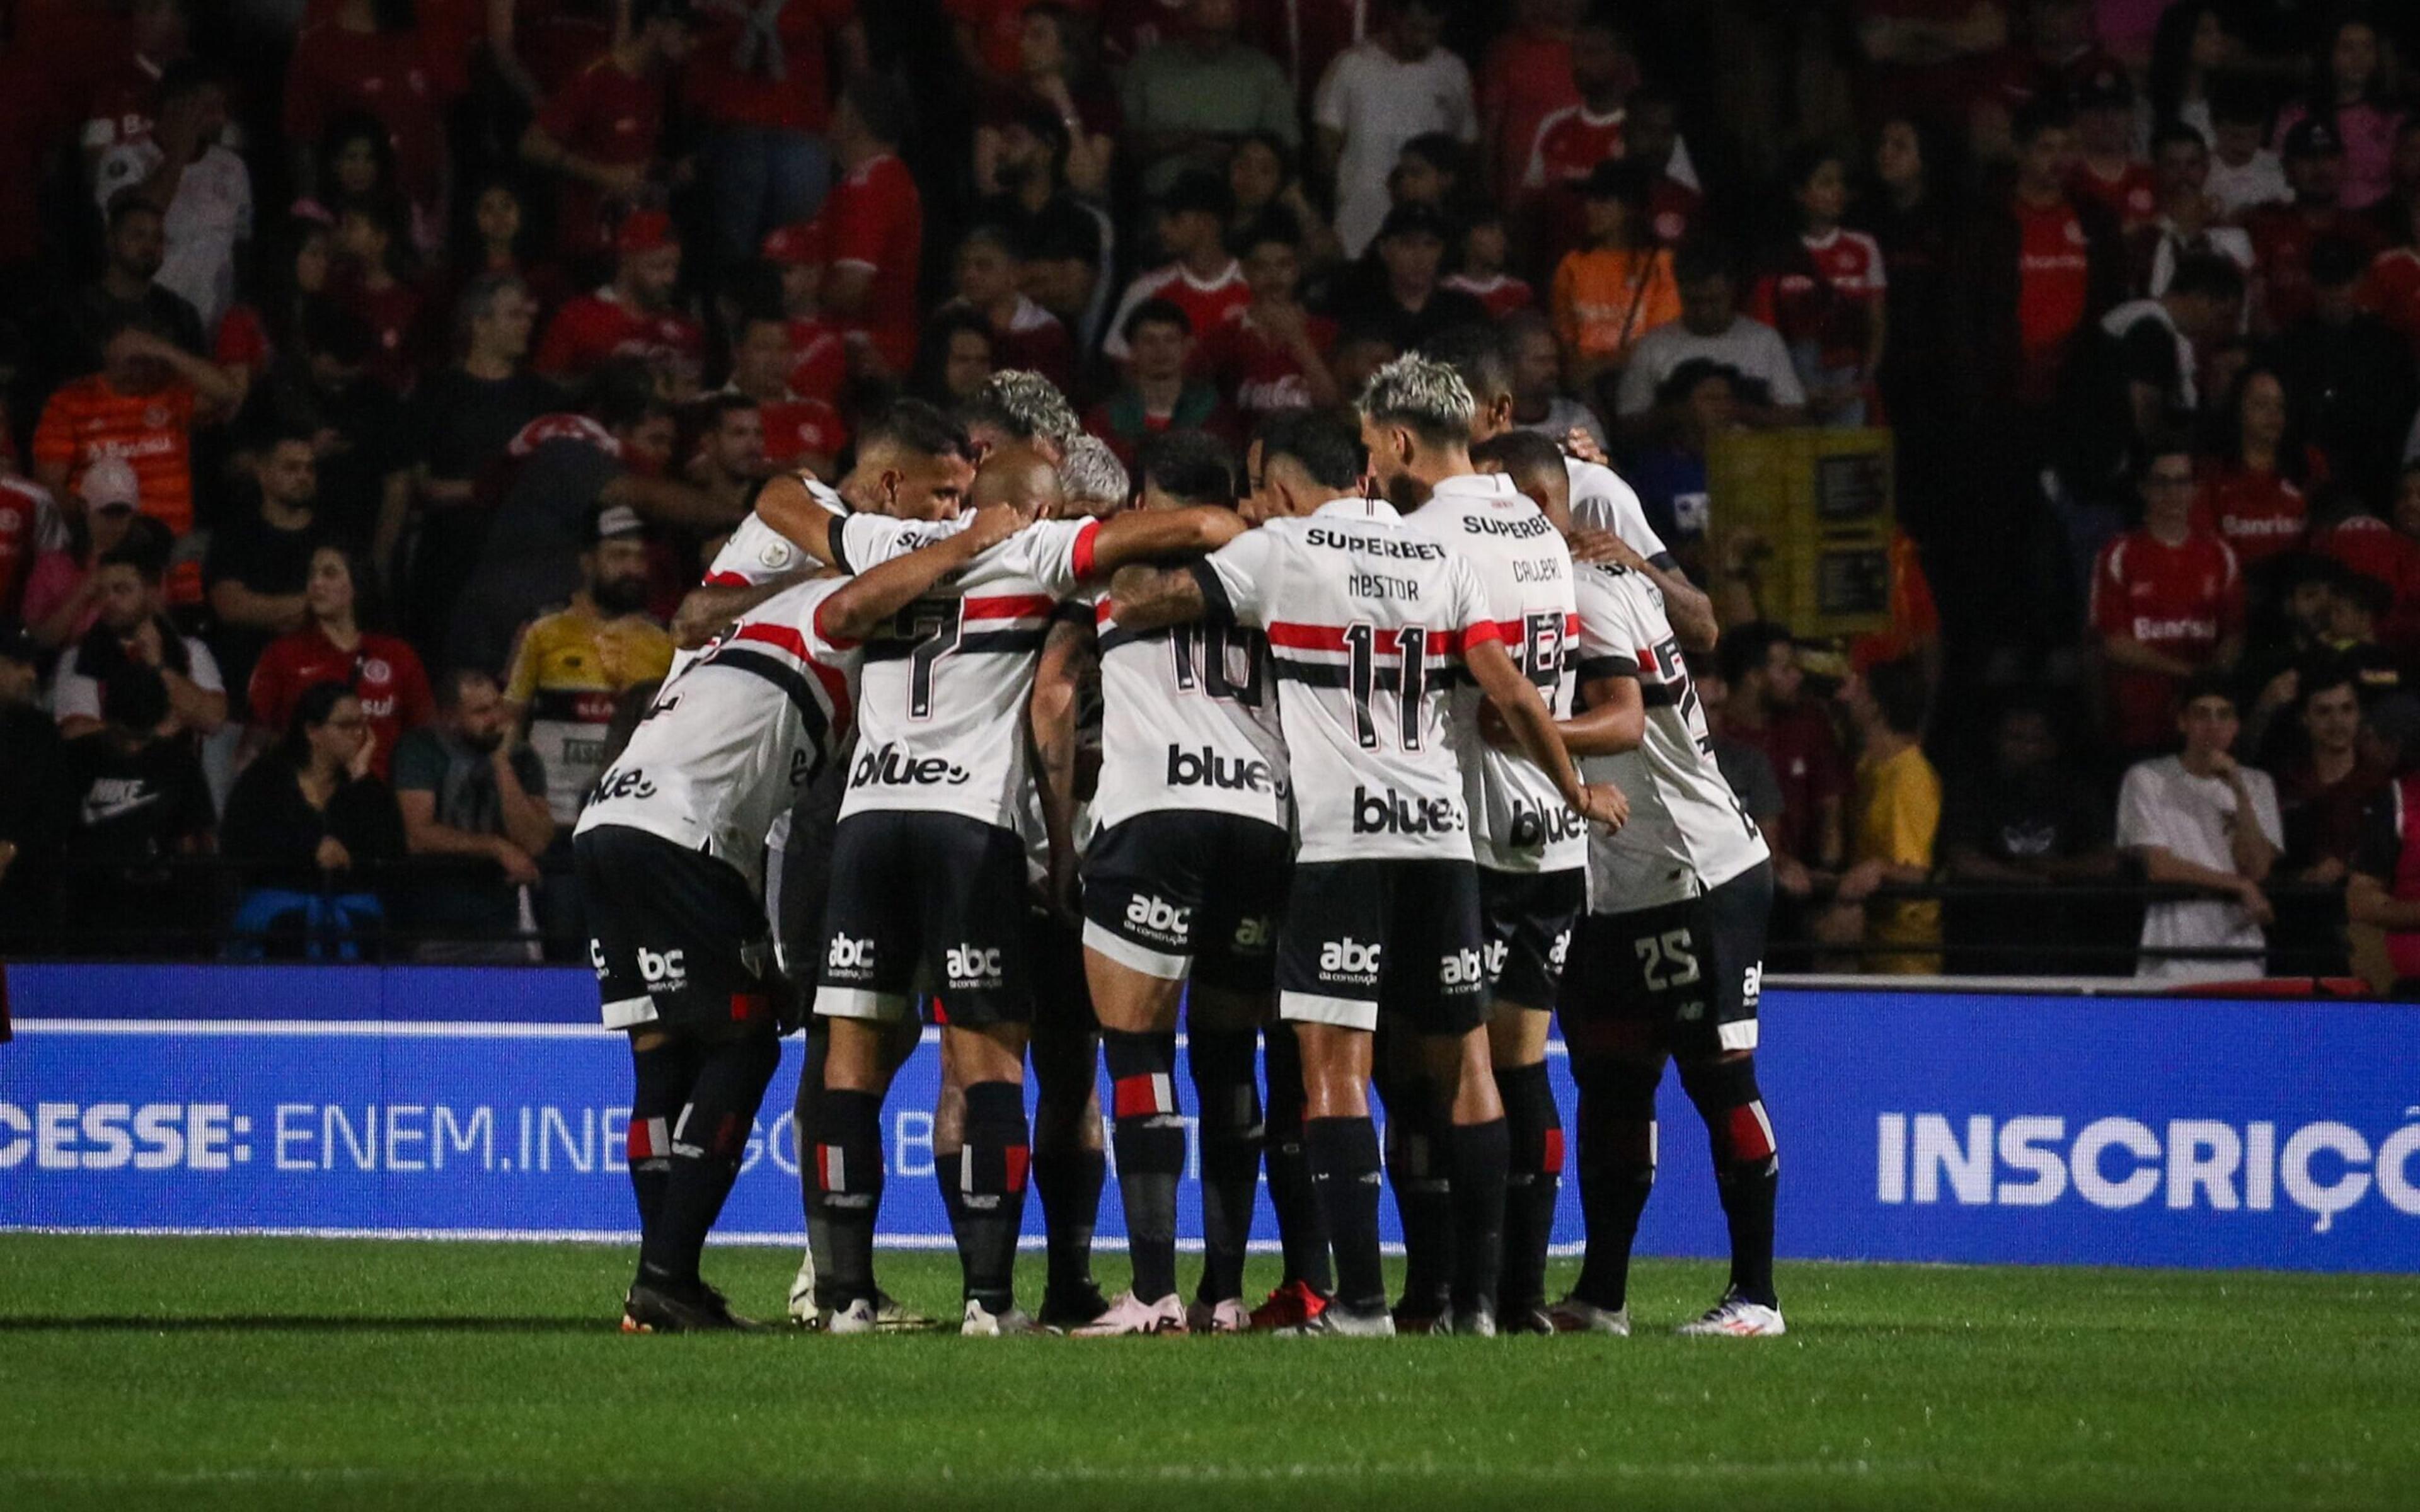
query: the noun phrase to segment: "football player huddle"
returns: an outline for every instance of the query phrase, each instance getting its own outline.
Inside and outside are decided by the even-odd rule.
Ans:
[[[699,1273],[702,1246],[733,1185],[786,1031],[805,1025],[808,1050],[795,1106],[809,1245],[788,1304],[793,1322],[840,1335],[931,1328],[876,1281],[885,1096],[929,1023],[941,1045],[933,1167],[964,1273],[961,1333],[1629,1333],[1628,1256],[1656,1166],[1655,1091],[1669,1059],[1707,1128],[1733,1249],[1730,1288],[1683,1332],[1753,1337],[1784,1332],[1771,1278],[1776,1153],[1753,1068],[1770,873],[1764,841],[1716,770],[1685,657],[1711,649],[1714,623],[1616,476],[1511,424],[1512,384],[1492,331],[1395,360],[1372,378],[1352,418],[1303,410],[1269,419],[1236,473],[1216,441],[1176,434],[1145,450],[1134,480],[1044,378],[1002,373],[956,418],[905,399],[867,429],[837,486],[792,476],[768,482],[675,624],[693,643],[596,789],[574,837],[605,1023],[629,1033],[634,1073],[628,1155],[644,1239],[622,1324],[634,1333],[752,1329]],[[1565,1139],[1545,1061],[1557,1014],[1571,1062],[1587,1256],[1572,1294],[1550,1303],[1544,1283]],[[1108,1167],[1097,1068],[1104,1064],[1132,1279],[1112,1300],[1093,1280],[1092,1236]],[[1203,1264],[1189,1300],[1177,1281],[1177,1194],[1189,1149],[1178,1029],[1199,1136]],[[1264,1170],[1284,1253],[1282,1284],[1254,1307],[1242,1288],[1253,1209]],[[1015,1272],[1029,1184],[1039,1192],[1048,1273],[1034,1313],[1017,1304]],[[1381,1183],[1392,1184],[1407,1254],[1404,1288],[1390,1304],[1380,1254]]]

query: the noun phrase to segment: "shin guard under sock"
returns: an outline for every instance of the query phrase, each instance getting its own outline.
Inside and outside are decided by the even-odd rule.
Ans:
[[[1619,1059],[1575,1058],[1573,1069],[1578,1085],[1578,1178],[1587,1232],[1585,1257],[1574,1296],[1609,1312],[1625,1305],[1627,1274],[1637,1226],[1655,1180],[1656,1159],[1655,1088],[1661,1076],[1661,1065]]]
[[[819,1098],[819,1119],[809,1178],[826,1236],[828,1256],[818,1257],[821,1304],[839,1311],[859,1300],[874,1300],[873,1248],[885,1171],[880,1125],[881,1096],[873,1092],[827,1089]]]
[[[1333,1251],[1337,1278],[1336,1302],[1357,1310],[1383,1310],[1386,1305],[1385,1283],[1379,1250],[1380,1157],[1373,1121],[1366,1117],[1312,1119],[1306,1122],[1306,1146],[1315,1195]]]
[[[632,1049],[634,1083],[626,1146],[626,1160],[644,1234],[656,1227],[671,1169],[671,1129],[689,1095],[697,1072],[693,1046],[683,1041],[668,1041],[646,1050]]]
[[[1495,1075],[1505,1112],[1510,1155],[1503,1232],[1503,1256],[1499,1300],[1506,1314],[1544,1305],[1544,1274],[1563,1162],[1563,1132],[1544,1063],[1500,1070]]]
[[[642,1240],[641,1275],[657,1283],[682,1287],[699,1284],[698,1264],[705,1241],[736,1180],[763,1096],[780,1057],[779,1041],[768,1031],[733,1039],[704,1048],[690,1092],[671,1130],[671,1165],[660,1201],[658,1222]]]
[[[1264,1155],[1271,1200],[1279,1227],[1285,1280],[1300,1282],[1324,1297],[1335,1290],[1328,1240],[1311,1171],[1306,1140],[1306,1092],[1298,1045],[1291,1026],[1278,1023],[1264,1031],[1267,1086]]]
[[[1013,1304],[1016,1249],[1021,1229],[1030,1156],[1022,1086],[996,1080],[968,1085],[965,1149],[961,1151],[959,1192],[964,1213],[958,1241],[967,1296],[997,1314]]]
[[[1250,1030],[1210,1030],[1196,1027],[1189,1035],[1187,1055],[1197,1096],[1200,1121],[1204,1264],[1198,1298],[1208,1304],[1240,1298],[1260,1170],[1264,1123],[1254,1068],[1255,1033]]]
[[[1401,1219],[1406,1255],[1403,1301],[1406,1313],[1436,1315],[1448,1302],[1454,1270],[1455,1219],[1450,1187],[1447,1120],[1435,1102],[1434,1086],[1424,1075],[1391,1081],[1386,1088],[1386,1169]]]
[[[1174,1088],[1175,1035],[1171,1032],[1140,1034],[1105,1030],[1102,1036],[1104,1057],[1112,1083],[1113,1130],[1133,1273],[1133,1295],[1140,1301],[1153,1304],[1174,1293],[1175,1282],[1176,1198],[1187,1152],[1187,1136]]]
[[[1732,1289],[1750,1302],[1776,1306],[1773,1274],[1775,1211],[1777,1188],[1777,1149],[1757,1083],[1752,1055],[1681,1066],[1682,1083],[1708,1128],[1719,1195],[1730,1236]]]
[[[1454,1231],[1451,1302],[1457,1315],[1495,1311],[1498,1295],[1506,1205],[1509,1144],[1506,1121],[1500,1118],[1483,1123],[1450,1126],[1448,1136],[1451,1179],[1450,1210]]]

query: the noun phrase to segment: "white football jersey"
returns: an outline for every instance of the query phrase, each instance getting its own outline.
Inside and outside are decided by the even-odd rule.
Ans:
[[[1575,686],[1570,665],[1576,633],[1572,560],[1563,540],[1537,506],[1501,474],[1476,474],[1443,480],[1426,502],[1403,519],[1408,529],[1429,534],[1469,561],[1484,587],[1500,639],[1558,718],[1569,717]],[[1478,714],[1485,696],[1470,679],[1457,677],[1450,699],[1450,732],[1462,761],[1475,856],[1481,866],[1522,873],[1573,870],[1586,864],[1587,824],[1566,805],[1551,778],[1528,755],[1497,748],[1482,738]]]
[[[1647,520],[1637,492],[1610,468],[1566,455],[1565,460],[1570,486],[1570,511],[1575,526],[1613,533],[1633,548],[1642,559],[1663,569],[1671,566],[1668,549]]]
[[[666,683],[618,760],[601,777],[574,833],[611,824],[638,829],[726,861],[761,889],[766,841],[777,818],[786,817],[799,793],[833,760],[850,721],[860,655],[854,642],[837,643],[818,628],[818,610],[846,579],[827,578],[801,583],[773,595],[706,648],[692,665]]]
[[[1658,590],[1645,575],[1618,565],[1581,564],[1575,573],[1580,627],[1577,673],[1582,683],[1609,676],[1634,676],[1640,684],[1647,728],[1640,747],[1617,756],[1587,758],[1581,765],[1590,780],[1618,783],[1629,800],[1630,819],[1618,832],[1593,832],[1589,840],[1590,911],[1596,914],[1626,913],[1700,895],[1751,869],[1769,856],[1765,841],[1716,765],[1701,708]]]
[[[747,588],[758,586],[815,564],[799,547],[770,526],[752,508],[714,558],[701,580],[702,587]],[[830,514],[845,517],[851,512],[837,493],[817,480],[799,476],[812,497]],[[700,656],[700,651],[676,651],[669,675],[677,675]]]
[[[1038,523],[981,553],[906,609],[866,642],[859,713],[861,734],[841,817],[873,810],[953,812],[1015,831],[1031,780],[1025,713],[1049,618],[1090,571],[1096,519]],[[861,514],[850,516],[833,534],[839,567],[850,571],[963,530],[966,520],[924,523]]]
[[[1224,812],[1286,828],[1290,824],[1291,794],[1285,744],[1278,723],[1278,694],[1265,635],[1218,613],[1195,624],[1140,633],[1118,626],[1106,593],[1093,593],[1102,691],[1101,769],[1092,811],[1098,827],[1108,828],[1140,813],[1169,810]]]
[[[1483,585],[1471,563],[1425,533],[1412,532],[1388,503],[1338,498],[1308,517],[1274,519],[1238,537],[1194,569],[1214,613],[1265,631],[1280,690],[1280,716],[1295,796],[1301,862],[1378,858],[1473,858],[1461,766],[1448,726],[1447,695],[1469,641],[1500,640]]]

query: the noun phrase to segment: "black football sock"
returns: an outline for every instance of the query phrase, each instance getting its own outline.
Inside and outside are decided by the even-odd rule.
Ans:
[[[1030,1151],[1022,1086],[1010,1081],[971,1083],[965,1090],[967,1110],[965,1145],[960,1157],[960,1197],[964,1214],[958,1236],[966,1295],[997,1315],[1014,1304],[1014,1269],[1025,1202]]]
[[[1032,1160],[1032,1183],[1042,1209],[1046,1232],[1047,1270],[1046,1287],[1048,1293],[1081,1292],[1093,1288],[1092,1253],[1101,1196],[1106,1181],[1108,1159],[1104,1150],[1080,1147],[1034,1150]]]
[[[1290,1025],[1271,1025],[1264,1033],[1267,1088],[1264,1154],[1271,1202],[1279,1227],[1285,1281],[1301,1283],[1322,1296],[1332,1295],[1335,1286],[1326,1228],[1311,1171],[1306,1142],[1305,1087],[1297,1041]]]
[[[1187,1140],[1174,1088],[1175,1035],[1171,1032],[1137,1034],[1104,1029],[1102,1049],[1113,1088],[1113,1128],[1133,1274],[1132,1292],[1139,1302],[1156,1303],[1175,1290],[1176,1196],[1186,1160]]]
[[[667,1041],[644,1051],[633,1048],[634,1083],[625,1155],[644,1235],[656,1227],[671,1168],[671,1127],[690,1092],[696,1072],[695,1048],[685,1041]]]
[[[1327,1118],[1307,1119],[1305,1145],[1321,1214],[1332,1246],[1337,1278],[1336,1302],[1357,1311],[1385,1310],[1386,1291],[1379,1244],[1380,1155],[1373,1121],[1366,1116],[1356,1118]]]
[[[1500,1118],[1481,1123],[1450,1125],[1448,1137],[1451,1175],[1450,1209],[1454,1233],[1451,1299],[1456,1314],[1496,1310],[1498,1295],[1506,1208],[1509,1141],[1506,1119]]]
[[[641,1275],[655,1284],[684,1288],[699,1285],[698,1266],[705,1242],[736,1180],[764,1093],[780,1058],[779,1041],[769,1032],[751,1034],[705,1047],[690,1094],[671,1128],[671,1166],[661,1198],[658,1222],[642,1241]]]
[[[1776,1306],[1773,1257],[1778,1162],[1776,1140],[1758,1088],[1752,1056],[1681,1067],[1683,1085],[1707,1125],[1720,1198],[1726,1216],[1731,1249],[1731,1288],[1748,1302]]]
[[[1503,1233],[1502,1308],[1509,1314],[1543,1306],[1545,1270],[1563,1161],[1563,1132],[1544,1063],[1500,1070],[1495,1074],[1506,1116],[1510,1160]]]
[[[1196,1027],[1188,1034],[1187,1056],[1199,1106],[1204,1265],[1198,1298],[1207,1304],[1240,1298],[1259,1180],[1264,1126],[1254,1066],[1256,1037],[1254,1030],[1207,1030]]]
[[[819,1099],[819,1120],[809,1175],[827,1236],[830,1262],[819,1261],[819,1302],[837,1310],[875,1296],[873,1267],[874,1239],[885,1172],[880,1123],[881,1097],[869,1091],[829,1089]]]
[[[1438,1315],[1450,1299],[1450,1285],[1454,1273],[1455,1217],[1451,1195],[1445,1117],[1435,1103],[1434,1085],[1425,1075],[1394,1079],[1382,1090],[1387,1102],[1386,1165],[1404,1236],[1405,1264],[1403,1302],[1404,1311],[1418,1315]]]
[[[816,1133],[821,1128],[820,1112],[823,1097],[824,1067],[830,1038],[828,1023],[818,1017],[810,1020],[803,1038],[804,1055],[793,1107],[794,1129],[803,1157],[811,1154]],[[805,1214],[808,1251],[817,1271],[819,1293],[822,1275],[831,1264],[829,1232],[817,1196],[813,1171],[802,1165],[801,1197]]]
[[[1656,1164],[1655,1087],[1661,1076],[1661,1065],[1614,1058],[1576,1057],[1573,1066],[1578,1088],[1578,1180],[1586,1227],[1585,1257],[1574,1295],[1579,1300],[1610,1312],[1625,1305],[1627,1275],[1637,1229],[1654,1181]]]

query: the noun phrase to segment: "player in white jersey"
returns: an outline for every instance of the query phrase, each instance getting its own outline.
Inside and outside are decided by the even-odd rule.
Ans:
[[[1564,729],[1590,773],[1618,780],[1631,799],[1631,822],[1617,834],[1590,839],[1590,911],[1577,932],[1560,1009],[1579,1100],[1581,1194],[1588,1225],[1588,1256],[1575,1291],[1552,1311],[1559,1329],[1627,1333],[1626,1283],[1630,1246],[1655,1172],[1654,1095],[1667,1057],[1677,1062],[1683,1088],[1707,1126],[1733,1255],[1727,1296],[1681,1332],[1751,1336],[1783,1333],[1771,1276],[1777,1156],[1754,1072],[1763,949],[1773,888],[1769,852],[1759,829],[1718,770],[1684,656],[1653,582],[1632,568],[1583,564],[1578,570],[1580,716]],[[1505,457],[1515,478],[1551,477],[1552,457]]]
[[[698,1275],[701,1247],[737,1176],[767,1081],[779,1058],[778,1038],[786,997],[772,968],[760,898],[764,838],[771,820],[833,755],[839,733],[851,719],[858,640],[952,573],[1028,522],[1013,511],[998,511],[954,537],[910,550],[852,579],[828,579],[787,589],[735,626],[661,691],[579,821],[572,846],[592,928],[591,951],[606,1026],[629,1032],[636,1078],[627,1151],[643,1232],[639,1274],[625,1302],[625,1330],[678,1332],[748,1327]]]
[[[1664,594],[1685,650],[1710,655],[1720,631],[1711,598],[1690,582],[1646,518],[1637,492],[1599,457],[1565,455],[1562,458],[1574,527],[1607,543],[1617,560],[1646,574]],[[1423,344],[1421,352],[1454,368],[1475,397],[1472,443],[1482,444],[1513,429],[1512,358],[1499,327],[1467,327],[1444,332]]]
[[[1013,1269],[1030,1150],[1022,1090],[1024,1056],[1032,1009],[1024,929],[1025,856],[1017,822],[1029,782],[1025,714],[1048,617],[1086,577],[1140,558],[1213,548],[1242,529],[1230,513],[1200,510],[1042,524],[981,555],[899,614],[866,645],[859,744],[835,840],[832,872],[851,884],[831,898],[815,1011],[834,1020],[814,1164],[833,1252],[827,1286],[834,1330],[855,1329],[872,1306],[869,1274],[882,1170],[879,1105],[890,1073],[879,1054],[884,1026],[906,1015],[921,976],[944,996],[944,1046],[965,1088],[965,1128],[957,1188],[959,1250],[967,1282],[962,1333],[990,1335],[1032,1326],[1014,1304]],[[776,481],[758,497],[758,513],[810,553],[843,566],[943,529],[860,514],[837,521],[800,487]],[[993,454],[984,471],[1034,472],[1036,495],[1057,493],[1055,477],[1038,455],[1022,448]]]
[[[1275,923],[1291,854],[1291,810],[1265,640],[1259,633],[1220,621],[1140,633],[1120,626],[1097,588],[1079,595],[1085,622],[1054,625],[1036,685],[1032,720],[1057,889],[1069,893],[1081,781],[1074,757],[1075,709],[1087,684],[1097,685],[1101,717],[1099,766],[1083,860],[1080,956],[1111,1077],[1118,1166],[1135,1284],[1079,1335],[1243,1329],[1242,1273],[1259,1174],[1261,1119],[1254,1065],[1257,1031],[1273,992]],[[1200,1294],[1189,1311],[1175,1290],[1176,1196],[1189,1144],[1175,1086],[1176,1023],[1189,976],[1190,1057],[1200,1098],[1206,1262]],[[1233,458],[1216,440],[1180,432],[1147,444],[1142,457],[1145,510],[1234,505]]]
[[[1538,693],[1505,652],[1484,588],[1468,562],[1404,524],[1388,502],[1338,496],[1361,475],[1360,448],[1349,429],[1310,414],[1264,434],[1262,502],[1284,511],[1187,572],[1128,573],[1113,582],[1112,617],[1136,631],[1191,622],[1216,610],[1269,637],[1301,836],[1279,948],[1280,1011],[1300,1035],[1308,1103],[1307,1147],[1338,1273],[1338,1296],[1307,1328],[1331,1334],[1392,1334],[1377,1245],[1379,1150],[1367,1100],[1373,1037],[1382,1006],[1427,1044],[1433,1075],[1450,1091],[1454,1170],[1467,1192],[1503,1200],[1503,1116],[1487,1061],[1483,943],[1461,768],[1448,725],[1447,690],[1466,671],[1574,809],[1618,824],[1620,794],[1582,786]],[[1389,364],[1365,396],[1365,431],[1381,443],[1403,419],[1402,388],[1428,382],[1434,364]],[[1468,1297],[1475,1327],[1493,1298]]]

